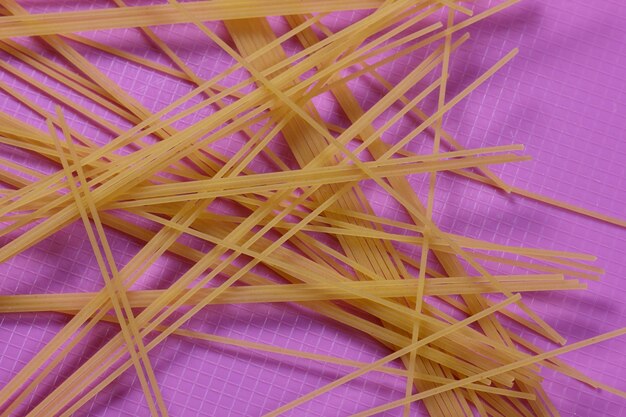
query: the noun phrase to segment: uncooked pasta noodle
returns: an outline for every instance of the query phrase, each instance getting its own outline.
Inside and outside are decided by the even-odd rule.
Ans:
[[[16,0],[6,0],[0,10],[0,48],[9,59],[0,61],[0,70],[29,88],[30,95],[7,80],[0,81],[2,92],[45,123],[45,128],[0,111],[0,145],[46,161],[56,169],[50,174],[0,155],[0,238],[0,262],[8,262],[79,219],[103,280],[101,291],[0,295],[0,314],[35,313],[64,315],[68,322],[0,388],[0,416],[19,412],[31,397],[26,416],[71,416],[130,368],[136,373],[151,416],[166,416],[171,411],[156,377],[151,352],[170,336],[350,369],[344,376],[263,412],[264,416],[280,416],[369,372],[402,378],[404,397],[355,414],[367,416],[401,407],[406,417],[419,400],[432,417],[457,416],[555,417],[559,413],[542,386],[541,368],[546,367],[595,388],[625,397],[624,392],[587,376],[556,356],[625,334],[622,328],[571,345],[527,303],[526,293],[584,290],[603,273],[594,254],[502,244],[442,230],[436,223],[435,199],[439,197],[438,179],[445,171],[474,182],[621,227],[626,221],[507,184],[490,166],[527,161],[523,144],[470,148],[445,129],[444,116],[516,57],[515,47],[459,91],[449,89],[455,53],[471,40],[471,26],[519,2],[507,0],[477,13],[457,0],[214,0],[135,6],[114,0],[116,7],[32,14]],[[356,332],[365,333],[392,352],[373,363],[188,329],[184,324],[209,305],[297,304]],[[93,51],[192,87],[154,112],[90,60],[85,51]],[[202,76],[152,27],[187,23],[232,64],[212,76]],[[42,395],[32,397],[103,321],[120,330]],[[138,30],[170,64],[93,39],[83,31],[123,29]],[[166,288],[135,288],[165,254],[173,254],[190,266]],[[367,181],[403,209],[406,217],[390,218],[377,215],[362,185]],[[119,267],[107,230],[114,230],[140,243],[140,249]],[[383,69],[419,52],[420,60],[396,80],[390,80]],[[381,93],[369,106],[356,95],[352,85],[365,79]],[[104,143],[71,123],[75,113],[111,138]],[[351,23],[335,30],[327,25],[327,18],[341,11],[357,13]],[[344,119],[331,119],[316,105],[318,97],[330,98]],[[421,174],[428,178],[425,196],[417,194],[408,178]],[[418,154],[409,144],[432,136],[432,150]],[[217,144],[234,136],[243,140],[234,151],[224,153]],[[55,58],[18,38],[27,36],[41,39]],[[561,346],[551,350],[541,349],[527,334]],[[388,142],[388,136],[400,122],[410,126]],[[292,159],[272,146],[279,137]],[[401,247],[412,247],[419,256],[408,255]],[[492,272],[494,263],[511,273]],[[217,209],[221,203],[234,208],[232,212]],[[57,103],[53,112],[41,100]],[[267,170],[258,170],[258,160],[265,161]],[[405,368],[389,365],[399,359]]]

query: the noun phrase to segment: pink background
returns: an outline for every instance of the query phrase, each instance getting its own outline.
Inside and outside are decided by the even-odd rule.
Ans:
[[[472,147],[522,143],[533,161],[493,168],[509,183],[552,197],[626,219],[626,140],[626,6],[619,0],[526,1],[471,28],[471,39],[453,57],[448,97],[452,97],[515,46],[521,49],[517,58],[446,116],[445,127],[463,144]],[[626,230],[516,197],[511,197],[449,174],[439,178],[436,200],[436,218],[444,230],[502,243],[587,252],[598,256],[598,265],[607,270],[602,282],[589,284],[589,291],[528,295],[527,302],[571,342],[590,337],[626,325]],[[271,410],[348,372],[340,367],[296,360],[172,336],[150,354],[163,393],[173,416],[255,416]],[[188,324],[188,328],[313,352],[318,352],[370,362],[389,353],[374,340],[289,304],[208,307]],[[76,223],[0,267],[0,294],[98,290],[102,281],[81,224]],[[0,381],[7,381],[64,325],[66,318],[48,314],[0,315]],[[304,405],[289,415],[345,416],[404,396],[404,379],[372,373]],[[157,110],[191,89],[187,84],[80,46],[87,58],[151,109]],[[564,416],[626,416],[626,400],[591,389],[545,370],[545,387]],[[598,379],[626,391],[626,337],[566,355],[564,359]],[[162,26],[156,30],[200,76],[207,78],[230,62],[194,28]],[[147,408],[133,369],[129,371],[82,409],[79,416],[146,416]],[[117,30],[88,34],[112,45],[167,63],[135,30]],[[116,331],[114,327],[102,323],[91,339],[74,351],[55,375],[66,375]],[[178,259],[168,255],[152,268],[141,285],[162,287],[188,267]],[[31,0],[21,2],[34,12],[109,6],[104,0],[91,2]],[[118,264],[125,264],[138,249],[137,243],[112,231],[108,233]],[[0,109],[43,128],[42,120],[0,93]],[[376,211],[383,216],[400,216],[391,201],[372,187],[365,187]],[[0,146],[0,154],[51,173],[53,168],[29,155]],[[0,79],[20,89],[49,110],[54,103],[2,71]],[[401,76],[424,55],[420,52],[384,69],[390,80]],[[111,138],[68,111],[72,126],[101,142]],[[361,102],[370,103],[382,93],[365,81],[354,86]],[[20,413],[36,404],[58,381],[50,377]],[[330,26],[340,25],[352,17],[343,13],[326,21]],[[18,67],[51,85],[57,85],[24,65]],[[417,190],[424,191],[424,177],[411,179]],[[319,103],[323,112],[331,111],[328,101]],[[384,415],[401,415],[399,409]]]

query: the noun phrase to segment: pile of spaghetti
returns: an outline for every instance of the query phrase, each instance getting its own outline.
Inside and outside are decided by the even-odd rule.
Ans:
[[[34,313],[62,317],[62,328],[0,384],[0,415],[70,416],[129,371],[137,378],[152,416],[176,415],[158,378],[150,352],[172,337],[202,340],[208,347],[229,345],[249,352],[334,365],[344,373],[333,381],[311,388],[303,385],[258,412],[262,416],[298,413],[304,404],[365,374],[391,375],[402,380],[406,395],[357,412],[358,417],[389,411],[408,416],[425,410],[432,416],[555,416],[559,414],[542,387],[541,369],[546,367],[624,398],[625,393],[593,380],[556,356],[626,333],[623,328],[571,345],[525,303],[523,292],[579,290],[602,273],[592,255],[503,245],[446,232],[433,221],[437,177],[444,171],[499,189],[622,226],[625,222],[558,202],[506,184],[488,166],[525,161],[522,144],[470,149],[443,129],[443,116],[517,55],[514,49],[462,90],[446,93],[451,59],[469,38],[471,26],[517,3],[508,0],[476,13],[456,0],[222,0],[131,5],[115,0],[116,6],[82,10],[50,10],[34,14],[16,0],[0,1],[0,42],[2,79],[0,87],[7,101],[0,115],[0,263],[26,256],[37,244],[70,227],[82,227],[99,269],[100,291],[44,293],[34,288],[0,296],[1,314]],[[380,342],[389,354],[373,362],[298,350],[192,330],[187,324],[202,310],[247,303],[281,303],[283,309],[302,308]],[[121,85],[89,57],[108,55],[188,88],[165,103],[141,103],[132,85]],[[208,60],[227,64],[224,70],[200,74],[154,28],[161,25],[192,27],[216,54]],[[121,31],[123,44],[142,34],[163,59],[154,59],[89,36],[95,30]],[[164,286],[148,279],[161,258],[174,255],[186,267]],[[377,216],[367,195],[382,192],[403,214],[398,218]],[[112,232],[142,245],[122,263],[113,248]],[[114,331],[89,350],[84,344],[102,325]],[[350,21],[337,28],[324,25],[329,16],[349,11]],[[408,56],[420,57],[418,65],[395,67],[393,80],[386,69]],[[522,334],[531,333],[555,347],[545,351]],[[424,179],[427,192],[416,193],[411,179]],[[357,85],[377,92],[364,97],[355,94]],[[71,357],[78,362],[68,372],[64,366]],[[513,273],[497,275],[501,265]]]

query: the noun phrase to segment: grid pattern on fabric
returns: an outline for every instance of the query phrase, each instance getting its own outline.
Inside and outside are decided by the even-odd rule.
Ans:
[[[471,39],[453,56],[448,93],[451,98],[513,47],[520,47],[520,55],[447,115],[443,126],[468,148],[521,143],[534,160],[494,168],[505,180],[517,186],[613,216],[626,218],[626,24],[626,8],[620,0],[559,0],[551,1],[525,0],[520,4],[471,28]],[[450,174],[439,175],[435,200],[435,217],[443,230],[507,244],[595,253],[606,273],[601,283],[590,282],[588,290],[561,294],[529,294],[527,303],[571,342],[626,325],[626,231],[518,197],[513,197]],[[346,368],[292,359],[172,336],[149,354],[162,391],[172,416],[254,416],[273,409],[345,374]],[[366,335],[358,334],[300,308],[287,305],[250,305],[209,307],[196,316],[186,327],[220,335],[371,362],[389,352]],[[0,267],[0,294],[91,291],[101,288],[101,277],[81,224],[77,222]],[[0,382],[9,380],[64,325],[66,319],[46,314],[0,315]],[[403,397],[404,379],[372,373],[305,404],[288,415],[325,416],[346,415]],[[151,110],[162,108],[191,89],[190,85],[90,49],[84,56]],[[626,416],[626,401],[544,370],[545,388],[564,417]],[[233,63],[230,58],[194,29],[181,25],[154,29],[200,77],[208,78]],[[626,390],[626,339],[619,339],[566,355],[563,359],[601,381]],[[108,417],[146,415],[147,408],[133,368],[79,411],[78,415]],[[167,64],[166,60],[146,43],[136,30],[99,31],[91,37]],[[83,358],[115,334],[112,325],[99,324],[96,332],[61,364],[56,378],[75,369]],[[164,284],[189,267],[166,255],[147,273],[146,282]],[[115,232],[107,232],[116,259],[122,266],[139,250],[138,244]],[[403,216],[396,205],[374,187],[364,187],[376,213],[394,218]],[[43,128],[43,120],[1,95],[1,110]],[[67,112],[73,127],[102,144],[110,138],[78,115]],[[52,2],[31,0],[22,2],[35,12],[77,8],[75,1]],[[407,58],[383,69],[390,79],[404,75],[420,57]],[[38,95],[15,78],[0,71],[1,80],[34,97]],[[18,152],[8,155],[14,161],[46,169],[45,161],[35,161]],[[355,92],[360,101],[376,100],[379,94],[363,84]],[[351,18],[347,14],[330,15],[326,23],[339,27]],[[410,179],[420,193],[428,189],[424,175]],[[59,382],[51,377],[38,390],[39,395]],[[39,96],[38,103],[51,111],[55,103]],[[89,7],[108,6],[108,2],[98,1]],[[34,396],[26,407],[36,404],[41,397]],[[55,83],[33,72],[29,73],[48,83]],[[400,416],[398,409],[382,415]],[[229,84],[246,74],[234,74]],[[477,2],[477,10],[490,2]],[[229,143],[219,144],[227,152]]]

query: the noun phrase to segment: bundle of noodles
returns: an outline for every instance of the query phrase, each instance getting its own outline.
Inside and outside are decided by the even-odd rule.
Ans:
[[[0,162],[1,262],[10,262],[40,242],[76,222],[83,225],[104,284],[98,292],[30,293],[0,296],[1,313],[48,312],[69,317],[62,328],[1,387],[1,415],[70,416],[130,368],[135,371],[151,415],[168,415],[168,404],[158,384],[150,352],[171,335],[342,366],[346,375],[260,412],[267,417],[281,415],[368,372],[392,374],[406,381],[405,397],[355,414],[363,417],[396,408],[408,416],[420,401],[431,416],[555,416],[559,414],[542,388],[541,367],[550,368],[589,385],[625,397],[625,393],[594,381],[555,356],[621,335],[625,328],[571,345],[529,307],[520,294],[530,291],[583,290],[585,279],[597,279],[602,270],[588,264],[592,255],[502,245],[446,232],[432,221],[437,174],[444,171],[620,226],[626,222],[542,197],[504,183],[487,166],[524,161],[521,144],[468,150],[443,129],[443,116],[515,56],[514,49],[454,97],[446,93],[451,58],[468,38],[467,28],[518,2],[509,0],[476,14],[456,0],[218,0],[130,7],[120,0],[111,8],[30,14],[15,0],[4,0],[0,20],[0,47],[7,58],[0,63],[3,72],[45,99],[59,103],[53,111],[7,82],[0,86],[16,105],[34,114],[29,123],[0,112],[0,138],[3,148],[43,163],[23,164],[4,156]],[[371,363],[187,330],[183,325],[206,306],[246,303],[295,303],[377,340],[392,353]],[[94,50],[194,86],[192,90],[153,112],[86,57]],[[194,25],[230,67],[209,77],[202,77],[149,26],[171,24]],[[171,65],[74,33],[82,30],[138,28]],[[117,325],[114,336],[81,358],[80,365],[57,380],[42,394],[37,391],[103,322]],[[165,288],[135,286],[167,252],[184,259],[191,265]],[[365,181],[377,187],[405,211],[406,221],[376,215],[362,186]],[[112,229],[144,243],[121,268],[106,234]],[[423,58],[399,80],[388,80],[383,68],[415,53]],[[564,346],[545,352],[505,324],[511,321],[548,341]],[[374,103],[365,104],[353,92],[352,84],[365,81],[383,92]],[[333,31],[322,22],[330,12],[353,11],[357,17],[344,27]],[[417,195],[407,178],[420,175],[428,180],[428,196]],[[430,152],[414,152],[412,142],[431,140]],[[320,97],[335,104],[334,114],[317,107]],[[493,265],[504,266],[521,273],[496,276]],[[411,127],[405,135],[388,135],[399,124]],[[420,256],[410,256],[401,248],[413,247]],[[76,120],[86,120],[91,129],[81,129]],[[388,365],[400,359],[405,369]],[[219,151],[226,140],[230,152]]]

